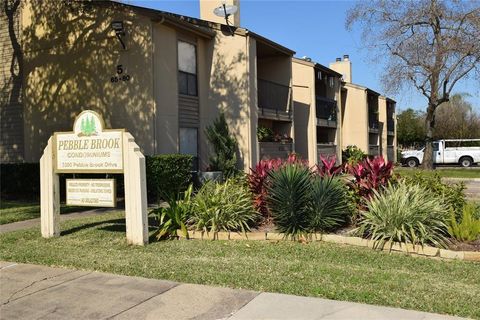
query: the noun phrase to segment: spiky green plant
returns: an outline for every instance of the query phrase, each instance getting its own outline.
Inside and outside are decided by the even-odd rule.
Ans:
[[[203,185],[195,197],[193,202],[194,210],[188,222],[194,229],[207,232],[230,231],[238,231],[245,232],[249,230],[249,225],[256,220],[258,214],[253,207],[252,195],[245,183],[234,179],[229,179],[224,183],[218,183],[210,181]]]
[[[480,216],[480,206],[478,206],[474,203],[467,203],[463,209],[462,217],[460,222],[458,222],[453,212],[450,219],[450,224],[448,227],[448,231],[451,236],[456,239],[460,241],[474,241],[480,237],[480,218],[476,218]]]
[[[326,177],[322,178],[314,175],[311,187],[311,193],[309,203],[307,207],[310,221],[309,228],[311,232],[324,232],[333,230],[345,223],[352,210],[350,203],[347,196],[348,191],[344,183],[337,178],[331,177]]]
[[[296,164],[292,164],[281,167],[277,170],[269,172],[270,184],[267,188],[267,204],[277,229],[287,237],[298,238],[300,235],[309,233],[310,224],[308,211],[308,207],[311,195],[311,172],[307,167]]]
[[[353,231],[365,237],[370,238],[375,241],[375,247],[383,248],[387,244],[391,246],[394,242],[409,243],[415,245],[420,245],[431,244],[442,247],[446,245],[446,238],[448,214],[447,208],[440,197],[436,196],[434,193],[419,185],[408,184],[401,180],[397,185],[389,184],[382,192],[375,190],[372,198],[367,206],[367,210],[361,212],[362,218],[357,229]]]

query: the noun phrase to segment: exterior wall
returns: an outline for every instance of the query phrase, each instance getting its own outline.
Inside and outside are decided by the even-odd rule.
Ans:
[[[337,61],[330,63],[329,68],[343,75],[343,80],[347,83],[352,83],[352,64],[350,60],[345,58],[341,61]]]
[[[239,152],[237,156],[239,167],[246,171],[256,163],[257,156],[256,133],[256,112],[253,97],[256,93],[255,48],[255,40],[247,36],[238,34],[234,36],[217,32],[216,38],[205,45],[205,71],[209,78],[209,85],[205,92],[201,92],[200,96],[207,95],[206,105],[201,104],[200,119],[200,130],[199,135],[201,154],[200,170],[205,170],[208,166],[208,158],[207,154],[210,147],[204,132],[206,127],[216,119],[220,112],[224,112],[231,133],[236,137],[239,147]]]
[[[389,160],[391,159],[388,159],[387,150],[387,102],[386,97],[381,96],[378,98],[379,110],[379,122],[381,123],[380,128],[382,128],[383,129],[379,132],[380,148],[380,153],[384,158]]]
[[[0,118],[0,163],[23,161],[24,155],[24,139],[23,132],[24,128],[23,115],[23,59],[21,47],[21,5],[17,7],[13,7],[11,2],[9,2],[8,15],[2,3],[0,11]]]
[[[368,123],[368,110],[366,89],[361,87],[345,84],[346,92],[345,99],[340,100],[346,104],[342,108],[344,111],[342,129],[342,149],[345,149],[349,145],[355,145],[360,148],[363,152],[368,153],[369,148]]]
[[[25,161],[38,161],[48,139],[54,131],[71,131],[74,116],[84,109],[92,109],[102,114],[108,127],[117,128],[124,128],[132,134],[144,153],[151,154],[155,151],[155,119],[153,95],[152,46],[152,29],[151,20],[126,9],[114,9],[110,7],[84,6],[74,2],[69,5],[48,1],[29,6],[29,10],[24,10],[23,19],[23,38],[25,58],[24,84],[25,88],[25,142]],[[123,20],[126,31],[126,51],[122,48],[110,25],[112,20]],[[130,75],[130,81],[111,82],[111,77],[117,76],[117,65],[122,65],[124,75]]]
[[[315,76],[313,64],[306,62],[299,61],[294,59],[292,62],[293,102],[293,109],[295,128],[295,151],[300,154],[303,159],[307,159],[310,164],[317,163],[317,149],[315,99]]]

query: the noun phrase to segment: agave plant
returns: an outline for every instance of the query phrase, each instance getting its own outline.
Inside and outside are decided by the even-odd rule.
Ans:
[[[296,164],[293,164],[284,166],[277,170],[269,173],[271,182],[267,187],[267,202],[277,229],[282,233],[293,238],[296,238],[301,235],[309,232],[309,223],[308,206],[311,195],[311,172],[307,167]]]
[[[362,219],[359,223],[359,227],[353,231],[375,241],[375,247],[383,248],[388,243],[391,245],[395,242],[409,243],[415,245],[431,244],[442,247],[446,245],[446,239],[448,211],[441,199],[427,189],[417,185],[410,185],[401,180],[397,185],[389,184],[382,193],[374,189],[372,198],[368,205],[367,210],[361,211]]]
[[[338,175],[342,173],[342,167],[341,165],[337,166],[335,166],[336,162],[336,155],[324,157],[323,155],[320,155],[321,165],[317,165],[317,173],[322,177],[328,176],[329,177]]]
[[[167,200],[168,204],[168,207],[160,207],[153,210],[149,213],[154,215],[158,224],[157,230],[153,234],[158,240],[165,239],[174,239],[179,237],[178,232],[179,229],[184,237],[188,239],[188,232],[185,224],[189,216],[192,212],[192,203],[191,199],[193,188],[191,184],[183,194],[183,198],[181,200],[179,195],[170,195]]]
[[[458,223],[454,213],[452,212],[448,229],[449,234],[454,238],[460,241],[472,241],[477,240],[480,236],[480,206],[478,206],[474,203],[468,203],[463,207],[463,211],[461,221]]]
[[[310,223],[308,228],[312,232],[323,232],[333,230],[346,222],[351,212],[350,202],[347,199],[347,189],[344,183],[337,178],[331,177],[321,178],[318,176],[314,176],[312,181],[310,198],[308,206],[308,211]]]

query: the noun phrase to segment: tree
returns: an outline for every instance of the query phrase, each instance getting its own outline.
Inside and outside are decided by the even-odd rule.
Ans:
[[[379,59],[385,59],[386,66],[383,78],[387,91],[394,92],[409,84],[425,96],[428,102],[425,117],[426,146],[422,165],[427,169],[433,169],[433,152],[432,143],[436,109],[443,103],[448,102],[453,88],[461,80],[471,77],[477,81],[480,77],[480,4],[479,0],[462,1],[430,0],[407,1],[403,0],[373,0],[359,2],[349,11],[346,23],[349,30],[356,24],[360,24],[364,41],[371,51],[377,53]]]
[[[433,134],[434,139],[459,139],[480,138],[480,116],[473,109],[472,105],[465,99],[465,95],[459,94],[454,94],[449,101],[441,105],[438,109],[435,116],[436,124]]]
[[[410,108],[399,113],[397,119],[397,140],[400,145],[404,147],[413,147],[417,146],[421,144],[425,141],[425,132],[423,124],[424,118],[424,114],[420,112]]]
[[[238,171],[236,167],[237,162],[236,153],[238,148],[238,144],[235,138],[230,134],[225,116],[222,112],[219,117],[212,123],[214,124],[208,126],[205,131],[206,135],[214,150],[214,155],[210,157],[210,170],[217,171],[222,171],[226,177],[230,177],[236,174]]]

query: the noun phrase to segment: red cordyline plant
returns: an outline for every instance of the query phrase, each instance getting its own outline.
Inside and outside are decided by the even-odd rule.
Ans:
[[[335,166],[336,162],[336,157],[335,155],[331,156],[323,157],[323,155],[320,155],[321,165],[319,163],[316,167],[316,171],[319,176],[324,177],[330,177],[338,175],[342,173],[342,169],[343,169],[341,165]]]
[[[354,191],[357,196],[361,197],[361,201],[360,206],[364,207],[367,201],[369,201],[373,195],[373,190],[378,190],[382,187],[386,186],[392,177],[393,175],[393,162],[384,160],[383,156],[377,156],[372,159],[367,158],[353,165],[348,163],[345,168],[348,173],[354,176],[355,179],[349,184],[350,188]]]
[[[266,203],[268,173],[273,170],[275,170],[286,164],[299,164],[308,167],[308,161],[300,159],[295,153],[291,153],[286,160],[278,159],[261,160],[255,167],[255,169],[250,169],[251,173],[247,175],[249,187],[254,196],[254,206],[264,219],[264,223],[270,221],[270,215]]]

